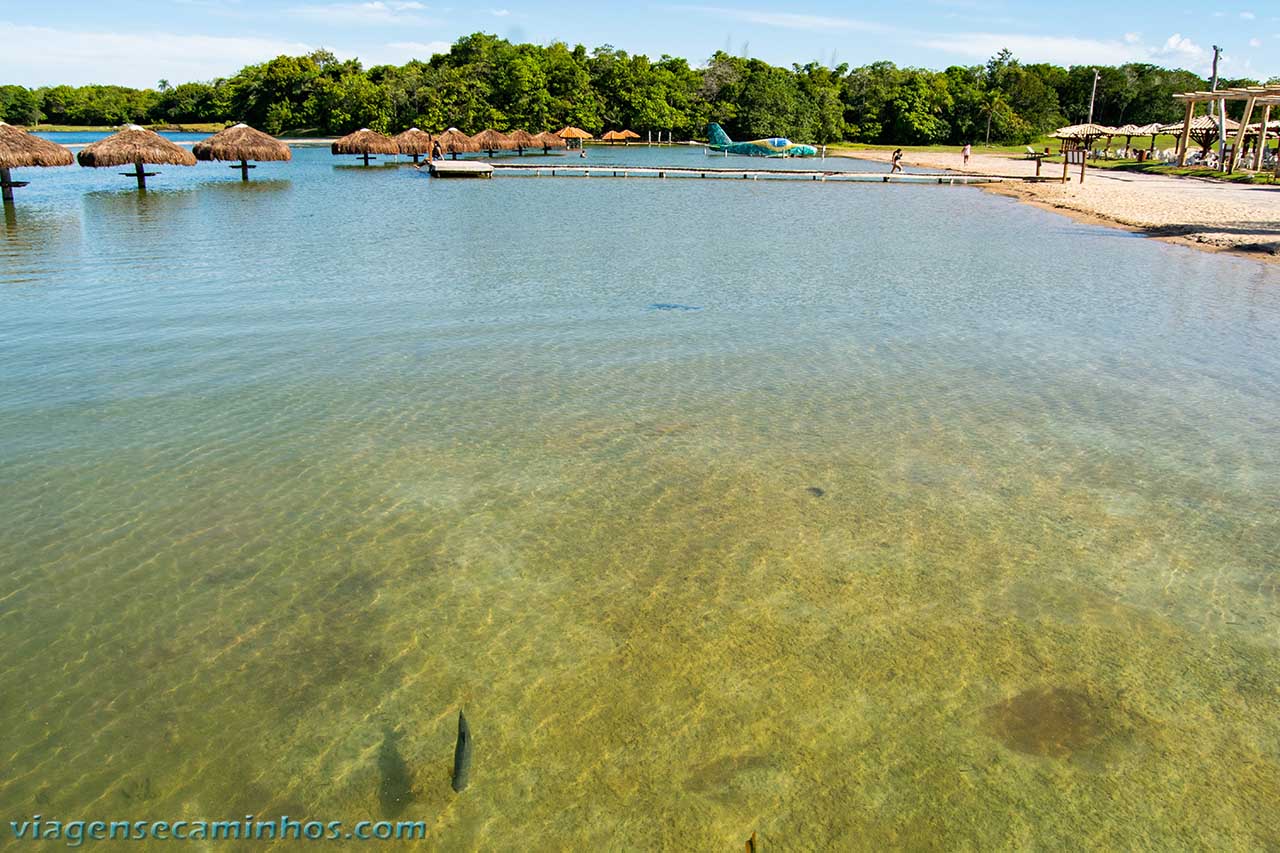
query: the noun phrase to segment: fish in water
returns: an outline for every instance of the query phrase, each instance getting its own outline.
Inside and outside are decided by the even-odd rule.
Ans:
[[[823,488],[815,486],[809,486],[806,490],[809,494],[815,497],[823,497],[826,493]]]
[[[458,732],[455,750],[452,787],[455,792],[460,792],[467,788],[472,757],[472,741],[468,724],[462,711],[460,710],[458,725]]]
[[[672,303],[654,303],[649,306],[649,310],[680,311],[693,311],[702,310],[702,306],[694,306]]]

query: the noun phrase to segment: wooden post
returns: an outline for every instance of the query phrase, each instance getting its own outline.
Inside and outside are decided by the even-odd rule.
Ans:
[[[253,167],[248,164],[247,160],[242,158],[240,164],[236,166],[232,168],[240,168],[243,183],[249,181],[249,169]]]
[[[1080,161],[1080,183],[1083,184],[1085,178],[1085,174],[1087,162],[1087,149],[1091,148],[1092,142],[1086,143],[1086,150],[1081,152]]]
[[[1271,104],[1267,103],[1264,108],[1264,112],[1259,134],[1255,149],[1252,170],[1257,171],[1261,169],[1263,156],[1266,146],[1268,128],[1271,112]]]
[[[136,177],[139,190],[145,191],[146,187],[146,175],[143,163],[141,159],[137,159],[135,162],[136,170]]]
[[[362,154],[363,160],[363,165],[367,167],[369,165],[370,157],[369,153],[366,152]]]
[[[1177,167],[1184,167],[1186,163],[1190,134],[1191,124],[1193,116],[1195,102],[1188,99],[1186,107],[1184,121],[1184,126],[1180,138],[1178,150],[1177,163]]]
[[[1233,172],[1236,165],[1240,158],[1243,146],[1243,142],[1255,103],[1255,97],[1251,96],[1247,100],[1244,114],[1238,130],[1236,139],[1226,171],[1229,174]]]
[[[4,202],[13,202],[14,200],[12,189],[11,173],[9,167],[0,167],[0,195]]]

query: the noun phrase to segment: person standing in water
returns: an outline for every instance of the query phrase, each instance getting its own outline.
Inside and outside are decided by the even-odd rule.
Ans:
[[[971,153],[971,143],[967,143],[962,147],[962,152],[963,164],[967,167]]]
[[[902,149],[899,148],[894,151],[892,155],[892,161],[891,174],[902,171],[901,161],[903,157]]]

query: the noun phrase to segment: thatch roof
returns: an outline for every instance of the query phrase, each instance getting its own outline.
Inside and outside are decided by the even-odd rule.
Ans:
[[[429,154],[432,146],[432,137],[415,126],[392,137],[397,146],[400,154],[413,155]]]
[[[591,134],[579,128],[571,126],[567,126],[557,133],[556,135],[563,139],[573,139],[588,140],[593,138]]]
[[[89,145],[79,151],[76,158],[81,166],[97,168],[130,165],[140,162],[148,164],[194,166],[197,162],[195,156],[188,150],[177,145],[154,132],[135,125],[127,125],[117,133]]]
[[[269,135],[240,122],[196,143],[191,150],[198,161],[289,161],[292,156],[289,146]]]
[[[625,130],[620,131],[621,136],[626,139],[637,139],[641,138],[639,134],[635,132],[628,129],[623,129]]]
[[[515,147],[522,149],[540,147],[540,143],[534,135],[524,130],[514,130],[509,134],[509,138]]]
[[[499,150],[510,150],[516,147],[511,138],[504,134],[492,129],[487,129],[471,137],[472,143],[476,145],[478,150],[492,151]]]
[[[456,128],[451,127],[443,133],[435,136],[434,140],[439,142],[443,153],[450,154],[474,152],[479,150],[468,135],[464,134]]]
[[[554,133],[544,131],[534,136],[535,142],[538,147],[547,148],[562,148],[566,147],[566,141]]]
[[[1134,135],[1146,136],[1159,134],[1162,130],[1162,125],[1159,123],[1152,123],[1140,126],[1139,126]]]
[[[1081,124],[1058,129],[1052,136],[1061,139],[1074,139],[1078,140],[1089,139],[1095,139],[1102,136],[1114,136],[1117,132],[1115,128],[1093,124]]]
[[[612,130],[603,134],[601,138],[602,141],[607,141],[611,142],[618,141],[624,141],[628,138],[620,131]]]
[[[400,152],[396,143],[388,136],[366,128],[361,129],[342,137],[332,143],[331,150],[334,155],[347,154],[363,155],[368,154],[396,154]]]
[[[74,157],[71,151],[50,141],[32,135],[23,129],[12,126],[0,121],[0,168],[8,168],[68,166],[74,164]]]

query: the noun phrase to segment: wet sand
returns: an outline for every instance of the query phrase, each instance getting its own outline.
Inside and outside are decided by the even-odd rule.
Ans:
[[[1073,167],[1071,182],[1017,183],[1011,182],[984,186],[990,191],[1009,196],[1086,221],[1136,230],[1157,238],[1212,251],[1228,250],[1274,263],[1280,262],[1280,186],[1238,185],[1195,179],[1089,169],[1084,184],[1079,183],[1078,167]],[[966,167],[959,153],[909,152],[903,160],[907,165],[998,175],[1035,175],[1035,162],[1001,155],[974,154]],[[889,151],[861,150],[837,154],[886,162],[890,159]],[[1045,164],[1041,175],[1061,175],[1061,164]]]

